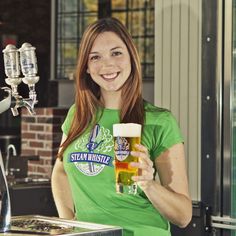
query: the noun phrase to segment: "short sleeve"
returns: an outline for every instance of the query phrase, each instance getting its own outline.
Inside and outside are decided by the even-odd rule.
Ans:
[[[154,159],[155,158],[159,156],[160,154],[168,149],[172,146],[178,143],[183,143],[184,141],[183,137],[180,130],[179,126],[174,116],[169,111],[165,111],[159,118],[158,123],[159,124],[154,127],[153,134],[154,147],[152,151],[152,155]]]
[[[64,134],[68,135],[70,127],[71,126],[75,111],[75,104],[73,104],[70,108],[64,121],[61,127],[62,130]]]

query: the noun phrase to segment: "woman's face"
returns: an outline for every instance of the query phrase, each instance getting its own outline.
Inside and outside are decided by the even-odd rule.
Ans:
[[[125,44],[115,33],[111,32],[104,32],[99,35],[94,42],[88,58],[88,64],[87,73],[89,73],[94,82],[98,84],[101,88],[101,92],[107,91],[108,92],[113,92],[119,90],[127,80],[129,76],[131,71],[131,67],[130,56],[127,48]]]

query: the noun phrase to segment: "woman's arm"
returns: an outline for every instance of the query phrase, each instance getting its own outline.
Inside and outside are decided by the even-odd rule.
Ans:
[[[58,159],[57,159],[54,166],[51,179],[52,183],[52,191],[57,210],[60,218],[73,219],[74,219],[74,208],[72,196],[66,173],[64,169],[63,163],[64,162]],[[66,137],[63,133],[62,142],[65,140]]]
[[[153,164],[149,157],[147,149],[143,145],[138,145],[140,152],[134,152],[135,156],[140,157],[140,163],[131,165],[136,166],[141,169],[142,174],[137,177],[132,178],[137,181],[155,208],[167,219],[174,224],[178,225],[180,227],[186,227],[190,221],[192,217],[192,204],[188,189],[188,183],[186,171],[185,162],[184,148],[182,143],[173,146],[161,154],[155,161],[155,166],[158,172],[161,184],[153,179]]]

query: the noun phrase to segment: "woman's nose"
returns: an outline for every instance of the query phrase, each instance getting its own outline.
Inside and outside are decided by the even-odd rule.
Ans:
[[[103,58],[103,65],[109,67],[109,66],[113,66],[114,65],[114,61],[112,57],[107,56]]]
[[[110,55],[105,55],[104,54],[103,59],[104,64],[108,64],[107,65],[115,63],[114,62],[114,57],[113,57]]]

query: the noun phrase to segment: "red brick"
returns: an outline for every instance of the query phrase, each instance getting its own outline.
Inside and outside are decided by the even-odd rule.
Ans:
[[[37,168],[36,166],[32,165],[28,165],[28,171],[31,172],[36,172]]]
[[[51,157],[52,155],[52,151],[50,150],[38,150],[38,155],[44,157]]]
[[[53,118],[51,117],[38,117],[37,120],[38,123],[41,123],[46,124],[44,123],[48,124],[52,124],[53,122]]]
[[[61,108],[35,108],[36,114],[35,119],[29,117],[28,112],[24,113],[21,125],[22,131],[22,152],[25,155],[40,155],[40,161],[28,161],[30,168],[29,173],[32,174],[46,177],[50,177],[52,170],[54,161],[55,162],[61,141],[62,133],[61,126],[69,109]]]
[[[32,123],[29,128],[29,130],[36,131],[44,131],[44,127],[45,126],[36,124],[32,125]]]
[[[21,152],[21,155],[29,156],[32,155],[36,155],[37,154],[35,149],[25,149],[23,148]]]
[[[53,129],[52,127],[54,126],[50,125],[45,125],[44,128],[45,133],[46,132],[50,132],[51,133]]]
[[[34,133],[22,132],[21,134],[21,138],[24,139],[35,139],[36,138],[36,134]]]
[[[51,115],[49,116],[53,115],[53,108],[47,108],[45,112],[46,115]]]
[[[48,165],[48,166],[52,165],[52,160],[44,160],[44,165]]]
[[[21,117],[22,122],[29,123],[36,123],[36,117],[32,116],[28,117],[23,117],[25,116]]]
[[[39,115],[45,115],[45,109],[43,108],[36,108],[35,111],[36,112],[36,116]]]
[[[28,114],[28,110],[26,108],[22,107],[21,110],[21,116],[29,115]]]
[[[47,169],[49,168],[45,167],[37,166],[37,172],[46,173],[47,173]]]
[[[40,148],[43,148],[44,147],[44,143],[42,142],[32,141],[31,140],[29,144],[31,148],[32,146],[33,148],[35,147],[38,148],[36,147]]]
[[[44,133],[36,135],[38,136],[38,139],[41,139],[45,141],[53,141],[53,134],[51,133]]]
[[[44,145],[44,149],[47,150],[51,150],[53,145],[52,142],[45,142]]]
[[[43,163],[43,161],[41,159],[37,161],[35,160],[30,160],[28,161],[29,165],[35,165],[36,166],[44,164]]]
[[[21,130],[28,131],[29,129],[29,125],[25,123],[22,122],[21,125]]]

